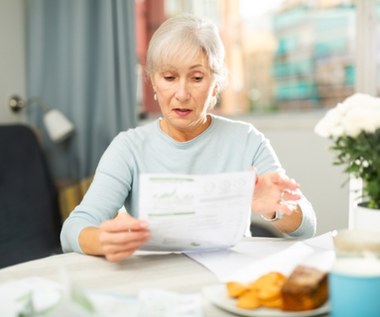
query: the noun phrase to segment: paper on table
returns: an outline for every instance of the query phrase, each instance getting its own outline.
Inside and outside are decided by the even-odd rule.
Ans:
[[[244,243],[244,241],[234,248],[230,250],[201,253],[188,253],[187,255],[207,268],[215,274],[221,282],[226,282],[232,280],[243,282],[249,282],[263,274],[272,271],[278,271],[287,275],[294,269],[296,265],[303,264],[312,266],[320,269],[326,271],[330,269],[333,263],[335,256],[331,232],[319,236],[301,241],[295,240],[265,239],[260,238]]]
[[[139,292],[139,299],[137,317],[150,317],[154,316],[159,317],[202,317],[202,304],[201,295],[197,293],[189,294],[183,294],[161,289],[146,289]]]
[[[160,174],[145,174],[140,176],[140,183],[139,212],[140,218],[146,220],[149,224],[152,237],[141,249],[146,250],[173,251],[184,251],[214,249],[227,248],[233,246],[240,241],[249,226],[250,218],[251,203],[256,176],[254,170],[250,171],[208,175]]]
[[[0,284],[0,316],[4,317],[35,316],[58,317],[66,316],[75,317],[103,317],[107,316],[118,317],[128,316],[131,317],[137,316],[137,312],[138,300],[137,296],[127,296],[108,293],[83,291],[70,285],[70,289],[67,289],[68,285],[52,281],[41,277],[34,276],[31,277],[2,284]],[[91,304],[94,308],[90,311],[87,306],[77,302],[79,301],[83,302],[83,295]],[[78,298],[78,292],[82,293]]]
[[[59,283],[40,277],[34,276],[0,285],[0,317],[17,317],[21,316],[28,317],[60,317],[64,316],[73,317],[146,317],[158,316],[165,317],[198,317],[202,316],[202,306],[201,295],[197,293],[189,294],[183,294],[162,289],[144,289],[139,292],[138,296],[134,295],[127,295],[97,291],[86,291],[72,288],[68,289],[66,283]],[[78,304],[78,290],[82,293],[81,297],[85,296],[94,308],[91,311]],[[71,295],[72,299],[66,296]],[[75,290],[75,294],[71,293]]]

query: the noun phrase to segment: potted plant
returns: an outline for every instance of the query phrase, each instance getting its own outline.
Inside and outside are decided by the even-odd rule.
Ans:
[[[344,172],[362,180],[363,184],[361,201],[360,206],[378,210],[378,215],[380,218],[380,184],[380,99],[366,94],[356,93],[328,111],[315,127],[315,132],[320,136],[331,139],[333,143],[331,149],[336,153],[334,165],[345,165]],[[374,224],[380,229],[380,221]],[[361,221],[356,218],[356,222]]]

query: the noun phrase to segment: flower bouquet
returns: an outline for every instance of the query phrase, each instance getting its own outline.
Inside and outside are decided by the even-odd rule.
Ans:
[[[345,165],[345,172],[358,178],[361,178],[363,182],[363,201],[367,202],[368,208],[380,209],[380,98],[376,98],[365,94],[357,93],[349,97],[327,112],[325,116],[319,121],[315,127],[315,132],[320,136],[331,139],[333,143],[331,148],[336,154],[334,165]]]

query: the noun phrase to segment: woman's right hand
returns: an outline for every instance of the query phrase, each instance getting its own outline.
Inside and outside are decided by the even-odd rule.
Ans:
[[[150,231],[146,222],[132,217],[126,212],[120,212],[115,218],[103,222],[98,228],[90,227],[83,229],[80,235],[79,239],[81,247],[84,253],[95,255],[104,255],[107,260],[114,262],[120,261],[130,256],[144,244],[150,237]]]
[[[113,262],[118,262],[132,255],[144,243],[150,238],[150,232],[146,222],[132,217],[126,212],[120,212],[114,219],[103,222],[99,228],[99,243],[106,259]]]

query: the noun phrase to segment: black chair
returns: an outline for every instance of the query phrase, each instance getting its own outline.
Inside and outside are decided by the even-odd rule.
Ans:
[[[252,221],[250,225],[250,229],[252,237],[263,237],[280,238],[285,236],[281,233],[281,232],[277,230],[272,226],[271,225],[256,221]]]
[[[47,163],[35,133],[27,125],[16,124],[0,126],[0,268],[62,252],[60,247],[59,236],[61,221],[60,217],[57,191],[49,171]]]

